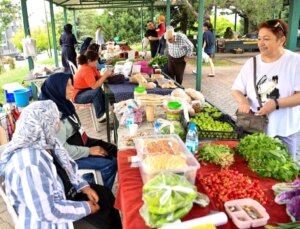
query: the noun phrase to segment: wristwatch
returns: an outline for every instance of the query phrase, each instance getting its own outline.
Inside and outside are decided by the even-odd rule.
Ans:
[[[279,108],[279,104],[277,99],[276,98],[272,99],[274,100],[276,107],[275,107],[277,111]]]

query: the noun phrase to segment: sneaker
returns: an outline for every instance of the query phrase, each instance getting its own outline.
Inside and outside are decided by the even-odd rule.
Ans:
[[[208,74],[208,77],[215,77],[215,74]]]
[[[196,70],[192,70],[193,75],[194,74],[197,74],[197,71]]]
[[[99,118],[98,119],[99,124],[100,123],[104,123],[106,120],[106,113],[105,113]]]

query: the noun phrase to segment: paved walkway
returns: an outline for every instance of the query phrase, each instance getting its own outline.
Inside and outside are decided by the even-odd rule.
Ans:
[[[257,53],[245,53],[241,55],[231,54],[217,54],[215,59],[225,59],[235,64],[230,66],[215,67],[216,76],[211,78],[212,77],[206,77],[209,71],[209,67],[203,67],[202,72],[202,92],[207,100],[212,103],[224,112],[233,115],[237,107],[237,105],[231,96],[230,91],[233,82],[245,61]],[[84,109],[78,111],[79,116],[86,131],[92,137],[106,139],[106,129],[104,124],[101,125],[101,129],[100,133],[95,132],[92,124],[89,109]],[[4,202],[0,197],[0,229],[13,229],[13,224],[7,211]],[[196,75],[193,74],[192,71],[195,67],[187,63],[183,84],[185,88],[196,88]],[[115,193],[117,184],[113,187],[113,192]]]

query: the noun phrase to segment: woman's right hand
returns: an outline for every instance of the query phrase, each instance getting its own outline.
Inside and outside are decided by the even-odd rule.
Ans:
[[[109,69],[108,69],[104,72],[103,77],[105,77],[106,78],[112,75],[114,73]]]
[[[104,157],[108,155],[107,153],[102,147],[98,146],[92,146],[94,147],[90,147],[89,150],[89,154],[93,156],[104,156]]]
[[[242,113],[250,113],[250,106],[248,100],[244,100],[246,101],[241,102],[239,105],[238,111]]]
[[[91,210],[91,214],[93,214],[99,211],[100,210],[100,206],[96,203],[94,203],[91,201],[87,201]]]

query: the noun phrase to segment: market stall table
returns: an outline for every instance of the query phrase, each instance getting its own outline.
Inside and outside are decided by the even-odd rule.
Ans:
[[[122,84],[112,84],[104,83],[103,89],[105,97],[105,103],[106,117],[109,117],[109,106],[116,102],[118,102],[134,98],[134,88],[138,86],[139,85],[131,83],[128,81],[126,81]],[[147,93],[149,94],[153,94],[166,95],[171,94],[171,92],[175,89],[164,89],[157,86],[156,88],[152,89],[147,89]],[[110,130],[111,130],[109,122],[109,118],[106,119],[107,135],[107,141],[111,143],[110,134]],[[165,78],[170,79],[170,77],[163,73],[161,74],[163,74]],[[182,86],[175,82],[176,86],[182,88]]]
[[[116,199],[115,207],[121,210],[122,216],[123,228],[132,229],[139,228],[137,229],[149,228],[145,224],[139,213],[139,209],[143,205],[142,196],[142,190],[143,184],[139,169],[140,168],[133,168],[128,161],[128,157],[136,155],[136,149],[128,149],[118,152],[118,180],[119,184]],[[273,179],[263,178],[258,177],[258,175],[250,171],[247,167],[245,160],[240,157],[236,156],[236,163],[230,167],[254,179],[259,179],[260,184],[268,198],[267,205],[265,207],[270,217],[268,224],[274,225],[279,222],[284,223],[290,222],[290,219],[287,215],[285,209],[285,205],[277,205],[274,201],[274,195],[271,186],[279,182]],[[200,217],[222,210],[222,208],[218,208],[216,201],[212,200],[209,206],[205,208],[201,208],[195,204],[190,212],[183,220],[187,220]],[[206,175],[220,171],[219,167],[215,165],[206,163],[206,165],[201,164],[201,167],[198,171],[197,176],[201,175]],[[227,224],[217,228],[226,229],[237,228],[230,219]],[[204,192],[203,187],[196,178],[196,185],[199,192]],[[237,142],[232,141],[226,143],[234,146]],[[265,227],[256,227],[260,229]]]

